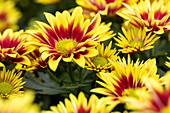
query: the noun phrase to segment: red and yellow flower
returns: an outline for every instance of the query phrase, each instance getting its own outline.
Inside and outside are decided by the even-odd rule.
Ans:
[[[24,35],[20,35],[24,32],[22,30],[18,32],[14,32],[10,29],[8,29],[4,31],[3,34],[0,34],[0,60],[1,62],[6,61],[10,61],[10,63],[21,63],[26,65],[30,65],[30,61],[28,57],[25,55],[27,54],[32,51],[33,51],[34,48],[31,46],[30,45],[28,49],[28,45],[26,45],[26,36]]]
[[[139,90],[135,92],[140,99],[129,97],[131,98],[124,98],[124,102],[125,100],[127,103],[127,108],[132,110],[138,113],[144,113],[142,112],[149,113],[168,113],[170,109],[170,72],[167,72],[166,75],[163,75],[167,78],[165,79],[164,80],[165,86],[163,86],[161,82],[152,78],[146,79],[147,82],[146,83],[147,87],[151,90],[149,91],[141,91]]]
[[[57,11],[56,13],[56,17],[49,13],[45,13],[46,18],[50,25],[48,25],[42,22],[38,22],[36,23],[40,26],[37,26],[38,30],[31,30],[27,32],[32,35],[34,37],[40,41],[38,42],[33,42],[34,44],[39,46],[42,53],[42,60],[46,60],[48,57],[48,64],[50,68],[54,71],[56,70],[61,59],[66,62],[70,62],[74,61],[75,62],[79,65],[83,67],[85,66],[85,57],[92,57],[97,56],[98,52],[94,47],[98,45],[99,42],[107,40],[112,37],[114,36],[113,31],[109,31],[110,29],[110,23],[106,25],[103,23],[100,24],[101,20],[101,18],[99,14],[98,13],[90,23],[89,19],[84,20],[84,18],[82,12],[83,11],[81,7],[76,7],[71,16],[68,11],[64,11],[61,13]]]
[[[105,82],[97,81],[97,83],[98,83],[105,88],[95,88],[90,91],[92,92],[99,93],[104,95],[111,96],[115,99],[118,99],[124,96],[131,96],[130,94],[131,90],[141,88],[146,88],[145,85],[145,83],[143,79],[145,77],[151,77],[157,79],[160,77],[157,74],[156,76],[157,71],[156,60],[154,59],[148,59],[145,63],[141,62],[140,63],[138,59],[134,64],[133,61],[131,61],[129,55],[128,58],[127,63],[124,57],[121,61],[120,57],[117,61],[113,61],[113,63],[115,70],[111,73],[104,73],[100,72],[97,76]]]
[[[21,70],[32,71],[39,70],[47,67],[47,61],[46,60],[42,60],[41,54],[38,48],[35,49],[35,50],[27,54],[27,56],[30,60],[31,64],[26,66],[20,65],[19,64],[17,69]]]
[[[90,96],[89,100],[87,103],[87,98],[85,96],[83,92],[80,92],[78,96],[78,98],[77,98],[72,94],[69,95],[70,99],[70,100],[66,98],[65,101],[65,106],[61,100],[57,106],[52,106],[50,107],[53,112],[50,113],[109,113],[110,113],[114,107],[118,104],[118,101],[114,101],[114,103],[111,98],[104,98],[104,97],[100,99],[95,95],[94,94]],[[49,111],[43,111],[43,113],[49,113],[51,112]]]
[[[169,3],[166,4],[165,5],[163,0],[156,1],[156,0],[152,3],[150,3],[150,0],[142,0],[137,4],[133,4],[135,5],[130,6],[126,4],[123,5],[128,9],[123,10],[122,12],[118,12],[117,14],[127,20],[126,23],[126,24],[130,23],[139,28],[143,28],[147,31],[152,31],[157,34],[163,34],[165,32],[170,30],[170,14]]]
[[[14,30],[18,29],[17,21],[18,23],[18,21],[21,17],[21,13],[15,6],[15,2],[11,1],[12,0],[4,1],[6,0],[1,0],[0,3],[0,32],[3,32],[5,29],[10,28]]]
[[[152,36],[152,32],[148,33],[143,29],[139,29],[135,27],[130,27],[127,29],[123,27],[122,26],[122,30],[124,34],[124,36],[120,33],[118,33],[118,38],[113,38],[117,41],[116,45],[120,47],[119,51],[121,51],[123,53],[131,53],[135,52],[148,50],[154,47],[155,46],[152,46],[156,40],[157,40],[161,37],[156,37],[156,34],[153,34]]]
[[[86,64],[85,68],[90,69],[88,70],[102,71],[102,72],[112,67],[113,67],[112,63],[110,63],[108,59],[112,60],[114,59],[115,61],[118,57],[118,55],[117,57],[118,53],[116,53],[116,48],[112,49],[111,50],[112,42],[110,42],[108,46],[106,46],[105,50],[104,47],[104,43],[98,45],[97,48],[97,49],[99,53],[97,56],[89,58],[86,58]]]
[[[83,7],[85,16],[88,18],[90,17],[94,17],[96,15],[94,14],[100,13],[102,15],[115,15],[117,11],[118,11],[123,7],[122,3],[132,4],[137,2],[139,0],[76,0],[76,3],[81,6]]]

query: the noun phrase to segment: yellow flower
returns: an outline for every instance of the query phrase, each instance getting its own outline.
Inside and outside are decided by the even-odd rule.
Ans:
[[[107,40],[112,37],[114,36],[113,31],[109,31],[111,23],[106,25],[103,23],[100,24],[101,20],[101,18],[99,14],[98,13],[90,23],[89,19],[84,20],[81,7],[76,7],[71,16],[68,11],[64,11],[61,13],[57,11],[56,13],[56,17],[49,13],[45,13],[46,18],[50,25],[50,26],[42,22],[38,22],[36,23],[40,26],[37,26],[38,30],[31,30],[27,32],[34,37],[40,41],[32,44],[38,45],[40,48],[40,52],[42,52],[42,60],[46,60],[48,57],[48,64],[50,68],[54,71],[56,70],[61,59],[66,62],[70,62],[74,61],[75,62],[82,67],[86,66],[85,65],[85,57],[93,57],[97,55],[98,51],[94,48],[99,42]]]
[[[156,40],[157,40],[161,37],[156,37],[156,34],[153,34],[152,36],[152,32],[151,32],[147,34],[147,32],[143,29],[139,29],[135,27],[130,27],[127,29],[126,30],[123,26],[122,29],[122,30],[124,34],[124,36],[120,33],[118,33],[118,38],[113,38],[118,42],[115,44],[123,49],[118,49],[123,53],[131,53],[135,52],[148,50],[154,47],[155,46],[152,46]]]
[[[113,66],[112,63],[110,63],[108,59],[115,59],[115,61],[118,57],[118,55],[117,57],[118,53],[116,53],[116,48],[112,49],[111,48],[112,44],[112,40],[107,47],[106,45],[106,47],[104,50],[104,43],[98,45],[97,48],[97,49],[99,53],[97,56],[89,58],[86,58],[86,64],[85,68],[89,69],[90,70],[100,71],[104,71],[112,67]]]
[[[21,96],[16,96],[11,99],[0,99],[0,113],[41,113],[39,112],[40,108],[35,104],[33,104],[34,98],[34,96],[32,92],[25,92],[27,93],[23,93],[25,94]]]
[[[20,35],[24,32],[22,30],[18,32],[14,32],[10,29],[6,29],[3,33],[4,34],[0,34],[0,61],[10,61],[10,63],[21,63],[26,65],[30,65],[30,61],[26,55],[28,53],[32,51],[33,51],[34,48],[29,45],[29,48],[27,44],[26,46],[26,39],[25,35]]]
[[[165,64],[169,69],[170,67],[170,62],[166,61]],[[170,57],[166,57],[168,58],[169,61],[170,59]]]
[[[0,2],[0,32],[3,32],[5,29],[10,28],[14,30],[17,30],[18,28],[17,21],[18,23],[18,21],[21,17],[21,12],[16,8],[15,7],[15,2],[14,2],[10,0],[6,1],[2,0]]]
[[[15,73],[15,69],[14,69],[11,71],[7,70],[9,71],[6,72],[5,66],[1,72],[0,70],[0,96],[2,97],[6,97],[4,98],[9,97],[10,97],[14,95],[17,95],[22,93],[23,92],[19,90],[22,88],[23,88],[23,84],[25,84],[25,82],[22,82],[22,77],[20,77],[22,73],[23,72]]]
[[[56,106],[52,106],[50,107],[52,111],[50,112],[51,111],[46,112],[48,111],[41,112],[44,113],[110,113],[113,108],[120,102],[116,101],[112,101],[112,98],[108,98],[104,97],[100,99],[95,95],[94,94],[90,96],[89,100],[87,103],[87,98],[85,96],[83,92],[80,92],[78,96],[78,98],[77,98],[72,94],[69,95],[70,99],[70,100],[66,98],[65,101],[65,106],[64,103],[60,101],[58,105]]]
[[[117,61],[113,61],[113,65],[115,68],[115,70],[111,73],[105,73],[101,72],[98,74],[99,78],[103,80],[105,82],[97,81],[97,83],[98,83],[104,87],[105,88],[95,88],[90,91],[93,92],[103,94],[108,96],[112,96],[113,98],[118,99],[124,96],[132,96],[130,95],[131,90],[141,88],[145,88],[145,83],[143,80],[144,77],[151,77],[157,79],[160,77],[157,74],[156,76],[157,71],[156,60],[154,59],[148,59],[145,63],[141,62],[139,62],[139,58],[134,64],[132,60],[131,62],[129,55],[128,58],[127,63],[124,57],[121,61],[120,57]]]
[[[146,91],[139,91],[141,90],[134,92],[139,95],[138,96],[140,99],[130,97],[126,98],[124,98],[124,101],[128,102],[127,103],[126,107],[136,112],[137,113],[144,113],[142,112],[149,113],[169,113],[170,107],[170,71],[165,74],[167,75],[164,75],[166,78],[164,82],[166,83],[165,86],[162,85],[160,81],[152,78],[146,79],[146,84],[147,86],[150,90],[150,92]]]
[[[157,34],[163,34],[165,32],[170,30],[170,14],[169,3],[166,4],[165,5],[163,0],[156,1],[156,0],[152,3],[150,3],[150,0],[142,0],[137,4],[133,4],[135,5],[130,6],[126,4],[123,5],[127,7],[128,8],[122,11],[123,12],[117,13],[117,14],[127,20],[126,24],[130,23],[139,28],[141,27],[145,29],[147,31],[152,31]]]
[[[61,0],[35,0],[35,2],[43,4],[51,4],[59,2]]]
[[[132,4],[137,2],[139,0],[76,0],[76,3],[84,8],[84,13],[87,18],[92,17],[96,16],[95,15],[95,14],[100,13],[102,15],[115,15],[116,12],[120,10],[123,6],[122,3]]]

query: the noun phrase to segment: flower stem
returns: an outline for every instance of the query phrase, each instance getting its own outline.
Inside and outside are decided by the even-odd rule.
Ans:
[[[140,52],[137,52],[137,59],[141,60]]]
[[[154,49],[153,48],[149,50],[149,58],[152,58],[154,54]]]
[[[82,72],[83,68],[80,67],[79,74],[80,79],[80,83],[83,83],[83,77]]]
[[[137,59],[141,60],[141,53],[139,52],[137,52],[134,54],[137,61]]]
[[[73,74],[73,70],[71,64],[72,63],[68,63],[69,71],[70,78],[72,82],[75,82],[75,76]]]
[[[49,68],[46,69],[48,70],[46,70],[48,74],[49,74],[51,79],[55,81],[56,83],[60,84],[60,80],[54,75],[55,74],[51,72]]]

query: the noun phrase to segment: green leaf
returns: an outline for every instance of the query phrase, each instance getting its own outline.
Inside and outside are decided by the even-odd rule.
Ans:
[[[42,80],[40,80],[36,77],[33,76],[32,73],[28,72],[26,72],[25,76],[24,81],[27,81],[25,85],[24,86],[24,87],[29,88],[35,90],[35,92],[41,94],[54,95],[63,93],[67,93],[67,91],[63,89],[60,88],[59,84],[58,84],[52,80],[50,78],[48,74],[47,73],[39,72],[38,73],[38,74]]]
[[[62,86],[62,89],[74,89],[87,86],[90,84],[81,84],[77,82],[78,83],[67,83]]]

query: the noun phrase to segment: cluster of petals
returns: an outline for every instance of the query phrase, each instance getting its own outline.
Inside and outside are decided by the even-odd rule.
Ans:
[[[158,80],[152,78],[146,79],[146,85],[149,90],[150,91],[142,90],[137,90],[133,92],[133,93],[137,96],[133,97],[124,98],[124,100],[127,104],[126,103],[126,108],[129,109],[133,110],[134,112],[143,113],[143,112],[148,113],[168,113],[170,109],[170,76],[170,72],[168,71],[165,75]]]
[[[146,30],[144,29],[135,27],[131,25],[129,25],[125,27],[122,27],[122,30],[124,34],[123,36],[121,33],[118,33],[118,37],[116,38],[115,36],[114,39],[115,39],[117,43],[115,44],[119,47],[120,47],[119,51],[121,51],[123,53],[131,53],[144,51],[154,48],[153,44],[161,37],[156,36],[156,34],[152,34],[152,32],[146,32]]]
[[[112,102],[112,98],[106,98],[104,97],[99,99],[96,95],[92,94],[89,99],[89,101],[87,101],[87,99],[84,94],[83,92],[80,92],[78,96],[78,98],[77,98],[72,94],[69,95],[70,99],[70,100],[66,98],[65,101],[65,105],[64,103],[60,101],[58,105],[56,106],[51,106],[51,110],[53,111],[49,112],[51,111],[44,111],[41,113],[110,113],[114,107],[119,103],[117,102]]]
[[[17,32],[12,32],[14,31],[10,29],[6,29],[3,33],[4,34],[0,34],[0,60],[1,62],[8,61],[11,63],[19,63],[27,65],[30,65],[30,61],[28,57],[26,55],[30,52],[34,50],[34,47],[30,46],[28,48],[28,45],[26,43],[26,38],[28,38],[24,35],[23,34],[22,36],[23,32],[22,30]]]
[[[30,71],[34,71],[46,68],[47,66],[47,60],[42,60],[41,54],[38,47],[35,48],[37,49],[35,49],[31,52],[26,55],[29,59],[31,63],[30,65],[24,65],[20,64],[22,65],[18,64],[16,68],[22,70]]]
[[[23,84],[24,84],[26,83],[22,81],[23,79],[24,78],[20,77],[22,73],[23,72],[15,73],[15,69],[14,68],[11,72],[10,70],[6,71],[5,66],[1,72],[0,70],[0,97],[6,98],[10,98],[12,97],[20,94],[24,92],[19,90],[23,88]]]
[[[50,68],[54,71],[56,70],[61,59],[66,62],[72,62],[72,61],[76,62],[79,66],[84,67],[85,65],[85,57],[91,57],[95,56],[99,53],[98,52],[94,47],[98,45],[98,43],[107,40],[112,37],[114,36],[113,31],[109,31],[110,29],[110,22],[109,24],[101,23],[101,19],[100,14],[96,14],[96,15],[90,23],[90,19],[84,19],[82,12],[83,11],[81,7],[76,7],[71,16],[68,11],[64,11],[61,13],[57,11],[55,16],[49,13],[45,13],[46,18],[50,25],[47,24],[42,22],[37,22],[38,26],[36,26],[38,30],[30,30],[27,32],[38,40],[37,42],[32,42],[33,45],[37,45],[41,49],[39,49],[42,54],[42,60],[44,60],[48,59],[48,64]]]
[[[156,74],[157,72],[156,60],[154,59],[149,59],[145,62],[140,62],[139,59],[134,64],[132,60],[131,62],[130,56],[128,56],[128,60],[126,61],[124,57],[121,61],[120,57],[117,61],[113,61],[114,69],[111,73],[106,73],[100,72],[98,75],[98,77],[104,82],[100,81],[97,81],[102,87],[92,89],[91,92],[93,92],[109,96],[113,97],[116,100],[122,97],[131,95],[131,93],[130,93],[132,89],[136,89],[141,88],[141,89],[146,88],[145,82],[144,79],[148,77],[149,78],[153,78],[158,79],[159,77],[160,76]]]
[[[112,16],[116,14],[116,12],[123,8],[124,6],[122,5],[123,3],[132,4],[137,2],[139,0],[76,0],[76,2],[79,6],[83,7],[84,10],[83,13],[84,14],[86,18],[94,17],[95,15],[95,14],[99,13],[104,16],[112,15]]]
[[[154,0],[151,4],[150,0],[141,0],[140,2],[133,5],[132,6],[125,4],[123,5],[128,9],[123,10],[122,12],[118,12],[117,14],[126,20],[126,25],[130,23],[139,28],[142,28],[146,30],[147,31],[152,31],[157,34],[162,34],[166,32],[167,31],[169,31],[170,27],[170,12],[169,5],[170,3],[168,1],[165,5],[164,0]]]
[[[113,67],[112,62],[111,64],[109,60],[114,60],[112,59],[116,60],[118,57],[118,51],[116,54],[116,48],[112,49],[111,50],[112,45],[112,41],[111,41],[108,46],[107,45],[104,49],[104,45],[103,43],[98,45],[97,48],[97,49],[99,53],[97,56],[88,58],[87,56],[86,60],[86,64],[85,68],[90,69],[88,70],[101,71],[106,71],[106,70],[111,68]]]

